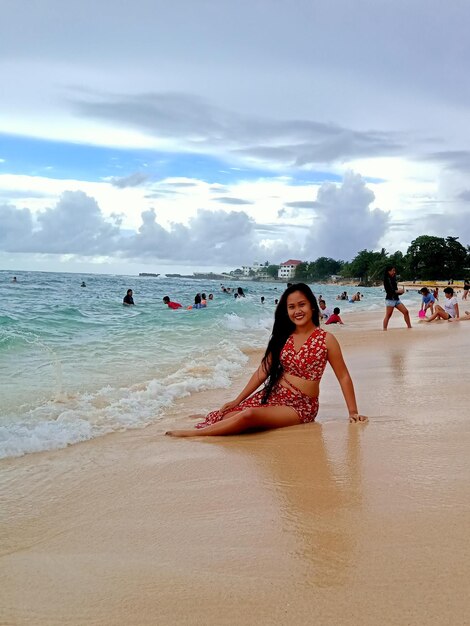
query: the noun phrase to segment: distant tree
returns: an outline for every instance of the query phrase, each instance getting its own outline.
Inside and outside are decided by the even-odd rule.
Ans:
[[[307,282],[309,279],[309,263],[307,262],[302,262],[296,266],[294,277],[295,280],[299,282]]]
[[[343,275],[350,277],[358,278],[365,283],[369,280],[369,276],[374,265],[381,262],[386,264],[387,255],[384,249],[380,252],[376,252],[365,249],[357,254],[347,266],[343,268]]]
[[[447,236],[445,241],[446,241],[447,252],[446,265],[448,272],[447,278],[464,278],[464,275],[467,257],[467,249],[458,241],[458,237]]]
[[[376,258],[368,269],[368,282],[379,282],[381,281],[387,266],[391,265],[395,267],[399,277],[401,277],[405,271],[406,265],[405,257],[401,251],[397,251],[389,256],[384,249],[382,249],[380,258]]]
[[[450,278],[447,265],[448,259],[448,253],[446,241],[443,237],[433,237],[429,235],[421,235],[412,241],[406,253],[408,269],[411,277],[421,280],[433,280]]]
[[[268,265],[267,270],[268,275],[274,278],[278,277],[279,265],[273,265]]]
[[[338,261],[328,257],[319,257],[316,261],[309,264],[309,269],[312,280],[324,280],[328,279],[332,275],[339,274],[341,270],[343,265],[343,261]]]

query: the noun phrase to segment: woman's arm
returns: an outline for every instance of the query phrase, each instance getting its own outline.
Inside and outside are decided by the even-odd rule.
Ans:
[[[457,320],[459,317],[459,307],[457,301],[454,306],[454,310],[455,316],[454,316]]]
[[[359,414],[358,411],[353,383],[343,358],[340,346],[335,337],[328,332],[325,340],[328,353],[328,360],[338,380],[348,409],[350,422],[367,421],[367,417]]]

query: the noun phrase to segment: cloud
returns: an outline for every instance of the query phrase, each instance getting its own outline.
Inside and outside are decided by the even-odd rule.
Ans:
[[[360,250],[364,248],[374,249],[388,228],[390,218],[388,213],[379,209],[369,208],[376,196],[366,185],[362,177],[358,174],[348,172],[345,176],[341,185],[326,183],[319,188],[317,196],[317,220],[313,223],[305,242],[304,257],[310,259],[314,259],[324,255],[339,259],[350,259]]]
[[[175,92],[155,92],[131,95],[91,94],[75,98],[71,104],[80,116],[133,127],[156,138],[164,138],[177,142],[183,149],[195,151],[224,151],[233,157],[254,159],[278,165],[298,167],[321,163],[342,162],[357,158],[401,154],[404,149],[404,143],[398,134],[377,130],[352,130],[336,124],[304,119],[271,120],[252,116],[244,116],[210,103],[203,98],[191,94]]]
[[[146,174],[141,172],[136,172],[132,174],[125,177],[116,178],[116,177],[111,179],[110,181],[113,186],[120,188],[135,187],[140,185],[147,181],[150,177]]]
[[[135,231],[121,229],[121,216],[113,215],[105,219],[95,199],[79,191],[68,191],[62,194],[56,206],[32,215],[29,209],[18,210],[8,204],[0,208],[0,217],[3,225],[1,243],[3,250],[22,252],[100,256],[107,255],[126,258],[155,259],[204,265],[217,264],[236,264],[265,256],[277,261],[286,256],[303,254],[305,258],[315,258],[324,254],[341,258],[350,258],[362,247],[374,247],[388,226],[388,214],[378,209],[370,210],[374,195],[359,175],[348,173],[341,185],[324,184],[319,188],[316,201],[301,201],[302,207],[307,202],[316,205],[310,216],[310,224],[291,225],[272,223],[259,224],[243,210],[232,211],[200,209],[185,223],[172,222],[169,226],[162,226],[153,207],[141,212],[141,225]],[[307,228],[305,246],[301,245]],[[297,240],[296,232],[302,236]]]
[[[189,220],[189,224],[173,223],[168,230],[157,223],[157,216],[154,209],[142,212],[142,224],[135,235],[128,238],[123,242],[125,255],[156,258],[181,262],[196,262],[204,264],[215,263],[237,263],[242,258],[250,259],[260,250],[256,236],[255,221],[243,212],[212,211],[201,209]]]
[[[11,205],[5,204],[0,206],[0,249],[9,252],[14,252],[23,251],[27,245],[32,233],[33,223],[31,213],[28,208],[22,209],[17,209]]]
[[[20,190],[0,189],[0,198],[4,198],[9,200],[18,199],[24,200],[31,199],[47,198],[51,194],[44,192],[29,190]]]
[[[298,201],[286,202],[285,205],[286,207],[304,209],[312,209],[317,207],[317,202],[315,201],[309,201],[305,200],[307,201]]]
[[[166,186],[180,187],[182,188],[193,187],[197,186],[198,183],[194,181],[174,181],[176,182],[165,181]]]
[[[470,151],[462,150],[450,150],[448,151],[440,151],[431,153],[424,156],[423,159],[428,161],[442,163],[446,168],[466,173],[470,170]]]
[[[115,216],[114,223],[105,220],[95,200],[80,191],[68,191],[63,194],[55,207],[38,213],[35,221],[29,209],[17,209],[7,205],[0,206],[0,218],[2,225],[0,242],[4,251],[67,254],[102,255],[115,251],[115,240],[119,233],[119,218]]]
[[[249,205],[253,204],[253,202],[239,198],[226,196],[222,196],[220,197],[212,198],[213,201],[219,202],[227,204],[238,205]]]
[[[95,199],[79,191],[68,191],[63,193],[56,205],[33,215],[29,208],[19,209],[11,205],[0,205],[0,250],[19,253],[66,254],[82,257],[107,256],[135,259],[165,260],[177,263],[196,263],[200,265],[221,264],[237,264],[257,258],[287,253],[287,247],[283,239],[281,229],[275,225],[262,227],[243,211],[232,211],[199,209],[189,220],[187,224],[172,222],[169,227],[164,227],[159,223],[155,209],[144,210],[141,214],[141,223],[137,230],[125,230],[121,227],[122,215],[113,215],[105,219]],[[263,241],[262,237],[272,234],[276,237]]]

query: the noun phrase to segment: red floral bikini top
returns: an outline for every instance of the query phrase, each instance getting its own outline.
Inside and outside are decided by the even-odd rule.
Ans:
[[[327,349],[325,341],[326,333],[323,329],[316,328],[296,353],[294,346],[294,336],[290,335],[280,353],[280,361],[285,373],[293,375],[306,380],[319,381],[321,378],[325,369],[327,361]]]

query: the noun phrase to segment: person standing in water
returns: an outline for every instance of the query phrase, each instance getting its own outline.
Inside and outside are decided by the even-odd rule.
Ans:
[[[268,430],[315,421],[319,405],[318,401],[320,382],[327,363],[331,365],[341,387],[347,408],[350,422],[367,422],[367,417],[358,413],[353,383],[342,355],[338,341],[333,335],[320,328],[319,309],[315,296],[307,285],[300,283],[287,288],[281,297],[275,312],[275,318],[272,333],[263,359],[245,387],[235,399],[226,403],[218,410],[210,412],[207,416],[191,416],[204,418],[194,429],[169,431],[167,435],[179,437],[234,435],[253,430]],[[264,389],[257,391],[262,384]]]
[[[128,289],[126,295],[123,299],[123,305],[127,306],[131,306],[135,304],[133,298],[133,293],[132,289]]]
[[[396,277],[396,267],[388,265],[385,269],[383,282],[385,291],[386,292],[385,301],[386,310],[383,322],[383,331],[387,330],[389,321],[395,309],[399,310],[403,314],[407,327],[411,328],[410,316],[408,310],[398,297],[404,293],[404,288],[398,288]]]

